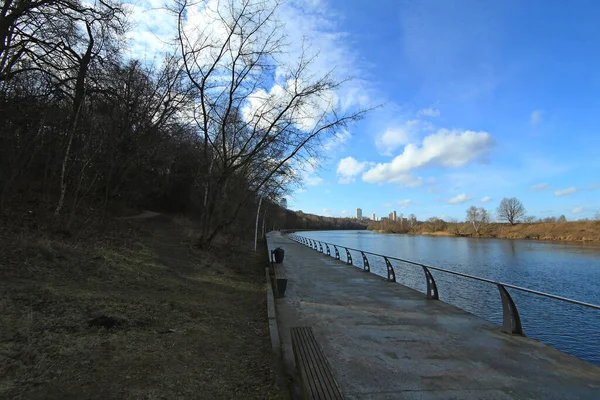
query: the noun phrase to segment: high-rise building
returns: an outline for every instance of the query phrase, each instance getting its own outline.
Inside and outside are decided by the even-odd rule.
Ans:
[[[287,200],[286,198],[282,198],[280,201],[280,205],[282,208],[287,209]]]
[[[356,211],[356,218],[360,220],[362,219],[362,210],[361,208],[357,208]]]
[[[393,211],[392,214],[392,219],[393,221],[397,221],[397,215],[396,211]]]
[[[376,214],[374,213],[372,213],[372,221],[376,221]]]

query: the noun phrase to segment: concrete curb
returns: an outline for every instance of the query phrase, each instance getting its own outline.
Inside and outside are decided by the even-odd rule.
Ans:
[[[275,302],[270,275],[269,267],[265,268],[267,298],[267,310],[269,329],[270,337],[274,360],[278,362],[281,357],[281,347],[276,316],[275,306]]]

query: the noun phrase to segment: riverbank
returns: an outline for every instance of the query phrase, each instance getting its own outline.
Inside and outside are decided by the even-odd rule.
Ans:
[[[434,224],[425,222],[417,225],[410,229],[400,227],[398,223],[380,223],[369,225],[369,230],[380,233],[402,233],[437,236],[451,236],[468,237],[514,239],[523,239],[590,242],[600,242],[600,221],[576,221],[574,222],[550,223],[521,223],[514,225],[499,223],[491,223],[481,228],[479,233],[475,233],[472,225],[467,223],[440,223]]]
[[[195,237],[194,224],[185,219],[159,216],[145,220],[112,220],[102,233],[96,229],[85,237],[67,238],[0,226],[0,359],[0,398],[24,399],[95,398],[207,398],[285,399],[287,390],[280,387],[271,363],[271,351],[267,321],[264,273],[266,250],[256,253],[240,250],[251,247],[249,243],[216,246],[213,250],[198,250],[191,245]]]

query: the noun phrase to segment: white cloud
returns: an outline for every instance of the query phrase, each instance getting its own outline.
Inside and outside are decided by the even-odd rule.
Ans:
[[[362,172],[366,168],[367,164],[366,162],[360,162],[353,158],[349,156],[340,160],[337,168],[336,175],[340,176],[339,183],[343,184],[352,183],[355,179],[354,177]]]
[[[295,175],[295,177],[300,179],[303,183],[309,186],[316,186],[321,184],[325,181],[322,178],[316,175],[320,164],[318,159],[311,157],[306,159],[297,161],[293,163],[292,171]]]
[[[462,193],[460,194],[447,200],[447,203],[452,204],[460,204],[468,201],[474,198],[464,193]]]
[[[130,3],[124,4],[131,27],[126,36],[128,43],[127,52],[127,56],[138,59],[151,59],[161,52],[167,51],[170,46],[170,42],[175,33],[175,29],[176,23],[171,14],[165,10],[164,4],[164,0],[141,0],[134,3]]]
[[[405,145],[403,152],[388,163],[379,163],[364,173],[362,177],[365,182],[373,183],[384,182],[397,182],[409,186],[407,183],[420,183],[420,178],[415,178],[410,174],[412,170],[429,167],[457,168],[465,165],[470,162],[482,160],[490,151],[495,144],[493,137],[487,132],[464,131],[441,129],[435,133],[424,138],[420,147],[414,144]]]
[[[412,119],[392,127],[388,127],[383,134],[377,137],[376,142],[377,147],[383,155],[392,155],[393,150],[397,148],[408,144],[418,139],[419,133],[423,132],[432,131],[434,128],[431,123],[422,121],[416,119]]]
[[[325,1],[315,0],[292,0],[281,3],[276,13],[276,18],[285,25],[286,38],[285,42],[289,44],[284,51],[276,56],[277,61],[284,64],[293,64],[298,60],[303,51],[309,55],[319,53],[307,70],[307,75],[322,76],[331,72],[334,79],[345,79],[349,77],[358,77],[367,75],[362,70],[363,62],[359,59],[358,54],[350,44],[348,33],[340,30],[337,23],[339,19],[334,10],[328,7]],[[346,83],[338,92],[342,112],[356,106],[369,107],[371,87],[365,80],[357,78]],[[276,71],[276,82],[285,81],[286,70],[278,67]]]
[[[386,203],[385,202],[384,207],[389,208],[393,207],[392,206],[392,204],[390,203]]]
[[[488,196],[483,197],[480,201],[482,203],[486,203],[492,200],[492,198]]]
[[[574,187],[572,187],[562,190],[555,191],[554,194],[556,196],[562,196],[572,194],[578,191],[578,189]]]
[[[548,190],[550,189],[548,183],[540,183],[529,187],[529,190],[535,191]]]
[[[333,149],[337,149],[351,138],[352,134],[346,129],[342,129],[341,132],[337,132],[334,136],[330,137],[323,143],[323,147],[325,151],[329,151]]]
[[[398,204],[401,208],[405,208],[411,205],[415,205],[416,203],[409,199],[403,199],[405,200],[400,200],[397,202]]]
[[[323,116],[336,108],[338,101],[337,95],[332,91],[326,91],[317,95],[304,97],[301,102],[292,99],[297,91],[303,90],[304,82],[290,79],[283,85],[275,84],[268,93],[265,89],[259,89],[247,97],[247,101],[242,110],[242,115],[246,121],[250,121],[259,128],[267,129],[277,118],[294,121],[296,127],[305,131],[310,131],[323,121]],[[293,107],[287,108],[293,102]]]
[[[418,111],[417,115],[419,116],[430,117],[439,117],[440,115],[440,110],[438,109],[430,108],[426,108]]]
[[[533,110],[530,116],[530,120],[531,124],[535,125],[539,124],[542,120],[542,116],[544,112],[541,110]]]
[[[316,186],[321,184],[324,182],[322,178],[321,177],[308,175],[309,176],[305,176],[303,180],[309,186]]]
[[[580,213],[586,210],[585,209],[584,207],[576,207],[571,210],[571,212],[574,214]]]

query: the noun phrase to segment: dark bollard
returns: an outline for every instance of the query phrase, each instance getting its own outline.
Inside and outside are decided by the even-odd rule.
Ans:
[[[287,279],[277,279],[277,283],[278,295],[279,298],[283,298],[287,287]]]
[[[284,258],[285,250],[279,247],[278,247],[271,252],[272,261],[274,256],[275,261],[274,262],[279,264],[283,262]]]

